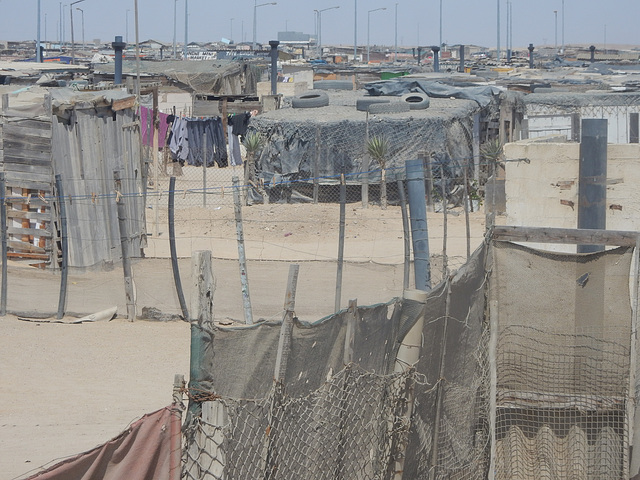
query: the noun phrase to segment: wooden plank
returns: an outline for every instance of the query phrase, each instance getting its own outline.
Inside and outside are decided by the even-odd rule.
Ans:
[[[571,229],[538,227],[494,226],[491,235],[491,239],[499,241],[547,243],[566,244],[622,246],[635,246],[640,232],[607,230]]]
[[[16,157],[12,157],[10,164],[13,165],[26,165],[38,167],[46,167],[51,169],[52,163],[51,159],[42,160],[40,159],[26,158]]]
[[[47,212],[36,212],[19,210],[7,209],[7,219],[27,219],[40,222],[51,222],[51,213]],[[43,206],[39,208],[49,208],[48,204]]]
[[[12,132],[5,132],[3,133],[5,149],[7,145],[20,144],[37,145],[51,148],[51,137],[44,137],[25,134],[19,134]]]
[[[10,163],[5,165],[5,171],[20,172],[42,175],[52,175],[52,170],[51,165],[31,165],[27,163],[23,164]]]
[[[8,240],[8,246],[13,249],[32,253],[41,254],[46,254],[47,250],[44,248],[34,245],[30,243],[24,242],[17,240]]]
[[[7,187],[18,188],[23,188],[33,190],[41,190],[50,191],[52,187],[51,182],[45,182],[31,181],[16,179],[10,179],[8,178],[6,183]]]
[[[5,169],[7,180],[7,186],[12,182],[30,181],[41,182],[49,186],[46,188],[34,188],[34,190],[41,190],[50,191],[51,189],[52,176],[51,172],[27,172],[13,171],[8,164]],[[21,187],[26,188],[31,188],[29,187],[24,187],[24,185],[20,184]]]
[[[51,232],[45,229],[34,228],[14,227],[9,226],[7,229],[7,233],[11,235],[27,235],[37,237],[52,237]]]
[[[117,111],[132,108],[135,104],[136,96],[132,96],[122,99],[112,100],[111,107],[113,111]]]
[[[23,258],[39,260],[47,261],[51,260],[48,254],[39,254],[23,252],[7,252],[7,257],[12,258]]]
[[[37,122],[42,124],[42,127],[35,127],[28,124],[24,124],[21,122],[13,122],[9,123],[5,123],[3,129],[6,134],[10,134],[18,136],[29,136],[47,138],[51,139],[51,124],[42,122]]]
[[[6,197],[6,203],[14,208],[20,207],[21,209],[23,204],[27,203],[27,197],[11,196]],[[42,200],[36,196],[32,196],[28,204],[32,207],[39,207],[45,205],[49,205],[50,199],[47,199],[47,202]],[[14,209],[10,211],[15,211]]]
[[[51,151],[32,151],[10,150],[5,150],[4,155],[4,163],[24,163],[23,160],[30,160],[51,161]]]

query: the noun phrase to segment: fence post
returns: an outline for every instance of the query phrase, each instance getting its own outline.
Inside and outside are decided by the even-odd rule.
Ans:
[[[184,376],[180,374],[176,374],[174,378],[173,397],[171,408],[171,424],[170,428],[171,442],[169,473],[169,480],[180,480],[181,476],[182,436],[181,429],[183,405],[183,391],[185,383]]]
[[[8,257],[7,252],[7,217],[6,186],[5,173],[0,171],[0,193],[1,197],[0,222],[1,247],[2,265],[1,291],[0,294],[0,316],[4,317],[6,315],[7,307],[7,292],[8,282],[7,261]]]
[[[234,209],[236,225],[238,251],[239,259],[240,277],[242,289],[243,307],[244,315],[246,324],[253,324],[252,311],[251,303],[245,251],[242,217],[242,210],[239,189],[239,180],[237,176],[232,176],[233,187]]]
[[[433,177],[432,170],[431,157],[424,152],[421,152],[418,157],[423,163],[423,167],[425,170],[426,183],[425,184],[425,191],[426,205],[427,211],[432,212],[434,211],[433,200]]]
[[[346,195],[346,187],[344,174],[341,175],[340,192],[340,210],[339,233],[338,258],[336,288],[334,310],[336,313],[340,310],[343,266],[344,255],[345,225]]]
[[[176,177],[170,177],[168,200],[168,214],[169,232],[170,250],[173,278],[184,321],[190,320],[182,286],[178,265],[175,232],[175,187]]]
[[[361,189],[362,203],[362,208],[367,208],[369,201],[369,178],[370,162],[370,158],[369,154],[367,150],[369,141],[369,112],[367,107],[365,129],[365,153],[363,157],[363,162],[362,169],[363,173]]]
[[[295,300],[297,284],[299,269],[299,265],[294,264],[289,267],[289,274],[284,305],[285,313],[282,322],[276,359],[276,363],[274,375],[275,382],[283,380],[285,376],[290,348],[290,342],[291,332],[293,325],[293,318],[295,307]]]
[[[135,297],[129,251],[128,245],[129,241],[128,231],[126,221],[126,206],[123,200],[123,196],[121,192],[122,186],[120,173],[117,169],[113,171],[114,178],[116,198],[118,221],[120,237],[123,268],[127,313],[127,317],[129,321],[134,321],[136,313]]]
[[[315,146],[315,153],[313,159],[313,203],[317,204],[319,200],[319,168],[320,146],[321,136],[320,127],[316,127]]]
[[[467,163],[463,167],[464,196],[463,200],[464,202],[465,225],[466,231],[466,255],[467,261],[470,257],[470,220],[469,218],[470,202],[468,186],[468,182]]]
[[[207,207],[207,197],[206,199],[207,191],[207,158],[208,154],[207,149],[207,136],[205,132],[203,135],[203,157],[202,161],[203,167],[203,207]]]
[[[62,319],[65,311],[68,276],[68,248],[67,227],[66,208],[62,184],[61,175],[56,173],[55,177],[56,191],[59,204],[61,239],[61,255],[62,259],[61,266],[61,276],[58,309],[56,319]]]
[[[424,168],[423,161],[419,159],[406,161],[406,173],[410,215],[410,220],[414,257],[414,266],[415,288],[419,290],[427,291],[431,289],[431,280],[428,233],[426,207],[425,202],[425,189]]]
[[[444,170],[444,158],[441,158],[439,167],[441,180],[442,207],[443,213],[443,246],[442,250],[443,262],[443,279],[446,279],[448,272],[447,249],[448,220],[447,213],[448,200],[447,199],[446,184]]]
[[[402,218],[404,246],[404,258],[403,281],[403,291],[409,289],[410,273],[410,252],[411,250],[410,245],[409,222],[407,211],[407,206],[404,182],[400,177],[398,171],[397,176],[397,187],[399,195]]]

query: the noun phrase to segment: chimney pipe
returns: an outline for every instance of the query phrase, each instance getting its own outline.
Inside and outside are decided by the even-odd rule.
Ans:
[[[439,55],[440,47],[438,46],[432,46],[431,49],[433,53],[433,66],[434,72],[439,72]]]
[[[590,53],[590,62],[593,63],[595,62],[595,53],[596,47],[592,45],[592,46],[589,47]]]
[[[417,49],[418,56],[417,54],[417,64],[420,65],[421,59],[421,53],[422,49],[423,48],[419,47]]]
[[[531,42],[528,47],[529,53],[529,66],[532,70],[534,67],[533,55],[534,47],[532,43]]]
[[[116,36],[114,42],[112,42],[112,47],[115,52],[115,64],[114,85],[122,85],[122,71],[123,51],[127,44],[122,41],[122,36]]]
[[[270,54],[271,58],[271,95],[277,95],[277,75],[278,71],[277,71],[278,49],[279,41],[275,40],[270,40],[269,44],[271,48]]]
[[[460,59],[459,70],[460,74],[465,72],[465,47],[464,45],[460,45],[459,50],[459,55]]]

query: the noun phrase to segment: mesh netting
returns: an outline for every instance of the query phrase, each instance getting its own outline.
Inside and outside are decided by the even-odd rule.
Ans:
[[[202,417],[195,418],[185,431],[190,447],[185,450],[185,464],[183,479],[222,479],[273,478],[292,479],[341,478],[368,479],[387,478],[407,431],[404,415],[407,401],[407,386],[416,381],[416,372],[385,376],[364,372],[351,365],[339,372],[319,389],[304,397],[296,398],[287,395],[280,384],[273,389],[268,397],[258,400],[237,400],[226,398],[204,403]]]

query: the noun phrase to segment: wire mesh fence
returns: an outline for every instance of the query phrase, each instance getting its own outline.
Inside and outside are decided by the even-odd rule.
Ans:
[[[202,415],[193,419],[185,432],[187,447],[184,451],[183,479],[305,478],[309,479],[332,478],[375,479],[392,478],[395,460],[402,455],[401,447],[405,442],[408,426],[404,416],[407,404],[407,386],[419,378],[413,371],[391,375],[378,375],[363,371],[352,365],[337,373],[319,389],[304,397],[295,398],[288,395],[281,384],[276,384],[268,397],[258,400],[243,400],[220,398],[202,404]]]

